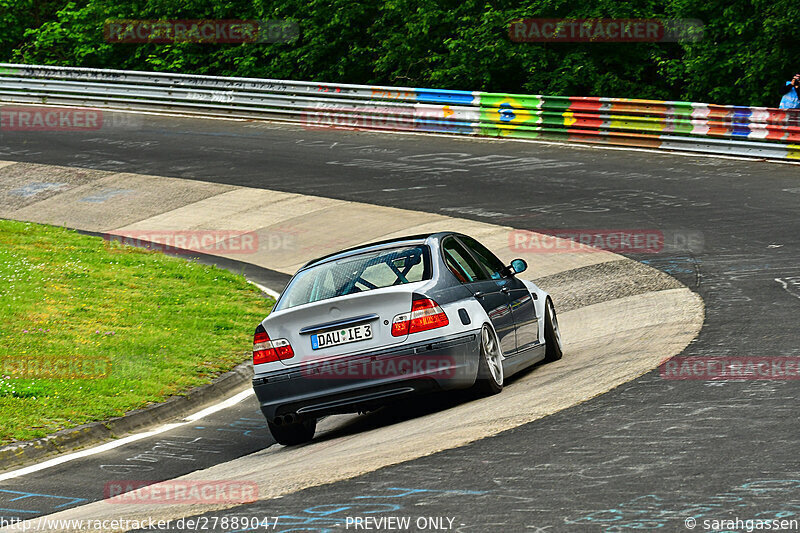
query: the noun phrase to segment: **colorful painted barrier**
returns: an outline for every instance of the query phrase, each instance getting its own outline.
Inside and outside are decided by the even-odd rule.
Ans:
[[[760,157],[800,159],[800,120],[800,110],[783,110],[759,107],[726,106],[688,102],[658,101],[595,97],[566,97],[489,93],[479,93],[481,112],[480,135],[559,141],[615,144],[648,148],[675,149]]]
[[[566,97],[293,81],[32,65],[0,64],[0,102],[27,103],[188,113],[210,116],[250,117],[299,123],[308,128],[341,128],[442,133],[627,146],[780,159],[800,159],[800,111],[757,107],[725,106],[701,103],[594,97]]]

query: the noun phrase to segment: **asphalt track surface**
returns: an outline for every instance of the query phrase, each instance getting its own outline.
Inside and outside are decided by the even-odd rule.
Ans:
[[[134,127],[109,128],[85,134],[2,133],[0,159],[179,177],[280,190],[445,214],[527,229],[654,229],[694,236],[684,251],[630,256],[672,275],[700,294],[706,304],[706,321],[699,337],[683,352],[688,356],[800,356],[797,341],[800,311],[800,167],[785,164],[573,146],[325,130],[261,123],[146,116]],[[688,531],[685,518],[696,518],[696,530],[706,530],[703,520],[800,518],[800,431],[797,426],[799,382],[795,380],[732,381],[664,380],[655,371],[585,403],[490,438],[343,481],[216,513],[209,517],[282,517],[274,531],[356,530],[346,517],[411,517],[412,529],[433,530],[424,517],[444,517],[444,525],[460,531]],[[86,503],[62,498],[101,499],[103,482],[125,476],[99,468],[123,457],[98,457],[0,483],[0,511],[6,517],[30,517],[52,512],[56,495],[62,509]],[[195,452],[196,462],[160,459],[157,471],[164,479],[259,449],[271,443],[250,399],[230,412],[222,411],[182,436],[210,438],[232,428],[237,451]],[[362,424],[386,424],[402,413],[371,414]],[[40,496],[15,497],[10,491]]]

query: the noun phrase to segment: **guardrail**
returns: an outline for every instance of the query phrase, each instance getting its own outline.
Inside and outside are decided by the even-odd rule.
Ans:
[[[0,102],[49,104],[267,119],[298,123],[310,128],[326,127],[427,132],[605,144],[779,159],[800,159],[800,134],[800,110],[715,105],[700,103],[593,97],[565,97],[275,80],[0,63]]]

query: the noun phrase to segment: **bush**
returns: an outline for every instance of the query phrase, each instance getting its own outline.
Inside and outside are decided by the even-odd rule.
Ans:
[[[122,3],[107,0],[61,3],[24,0],[0,0],[0,7],[11,10],[10,23],[0,40],[3,55],[18,62],[351,83],[581,96],[600,96],[702,101],[726,104],[776,106],[779,100],[775,89],[800,68],[792,62],[800,55],[800,44],[791,31],[800,25],[800,6],[788,0],[725,0],[634,0],[628,4],[609,0],[595,0],[581,4],[559,0],[496,1],[452,0],[422,4],[409,0],[387,0],[360,3],[347,0],[268,0],[258,3],[233,0],[220,4],[211,0],[144,0]],[[706,24],[704,40],[694,43],[514,43],[508,39],[508,24],[512,19],[529,17],[696,18]],[[179,18],[260,19],[288,19],[299,23],[302,34],[297,42],[274,44],[111,44],[103,41],[103,22],[110,18],[157,19]]]

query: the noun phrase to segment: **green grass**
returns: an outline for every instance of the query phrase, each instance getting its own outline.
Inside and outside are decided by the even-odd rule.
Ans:
[[[0,220],[0,444],[42,437],[57,430],[121,415],[210,381],[245,360],[251,352],[253,327],[267,314],[274,302],[265,298],[241,276],[190,261],[77,234],[61,228],[12,221]]]

